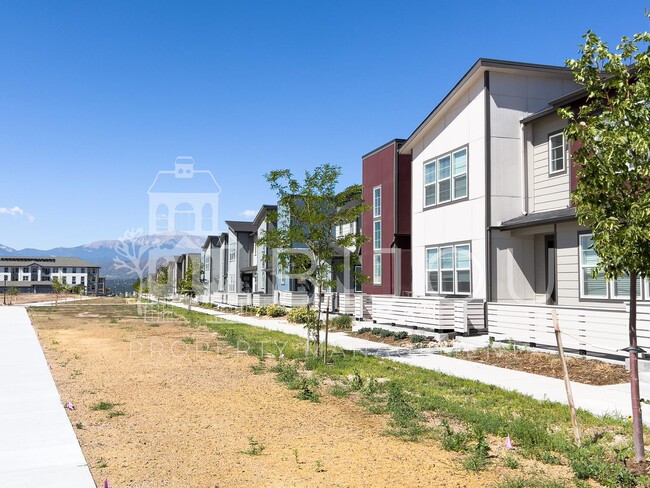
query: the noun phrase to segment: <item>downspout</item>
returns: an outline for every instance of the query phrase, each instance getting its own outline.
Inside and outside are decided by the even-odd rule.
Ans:
[[[527,150],[526,127],[522,122],[521,127],[521,157],[522,161],[521,176],[522,207],[522,213],[525,217],[528,213],[528,186],[527,155]]]
[[[485,223],[486,228],[485,261],[485,284],[486,288],[485,293],[486,299],[485,314],[484,319],[487,326],[487,302],[492,301],[491,282],[491,275],[492,271],[491,266],[491,127],[490,104],[491,103],[489,70],[484,71],[484,93],[485,97],[484,102],[485,122],[484,120],[485,132]]]

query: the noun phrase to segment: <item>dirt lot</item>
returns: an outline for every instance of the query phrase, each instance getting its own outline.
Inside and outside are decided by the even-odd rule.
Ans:
[[[353,401],[323,394],[319,404],[296,399],[294,393],[277,383],[270,372],[256,375],[250,369],[258,360],[239,353],[218,340],[216,335],[203,328],[192,328],[182,323],[150,324],[134,313],[135,306],[115,305],[117,300],[102,299],[45,309],[33,309],[29,312],[35,325],[63,401],[72,401],[77,409],[68,413],[97,484],[107,478],[113,487],[346,486],[424,486],[457,487],[488,486],[513,472],[496,464],[479,474],[464,472],[457,462],[458,455],[440,449],[433,440],[411,443],[379,434],[386,428],[386,417],[369,413]],[[250,449],[249,438],[265,447],[259,456],[242,452]]]

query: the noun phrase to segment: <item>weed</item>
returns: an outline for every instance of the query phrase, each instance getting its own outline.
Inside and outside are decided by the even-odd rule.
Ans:
[[[82,374],[81,370],[75,369],[70,374],[70,378],[73,379]]]
[[[100,402],[93,404],[90,408],[91,410],[96,411],[105,411],[110,410],[120,404],[110,402],[100,401]]]
[[[104,458],[100,458],[97,462],[94,467],[97,469],[100,469],[108,467],[108,463]]]
[[[513,456],[508,454],[503,457],[503,462],[506,467],[510,469],[518,469],[520,465],[519,461]]]
[[[350,384],[352,389],[355,390],[360,390],[363,386],[363,381],[358,370],[355,368],[353,371],[352,378]]]
[[[562,464],[562,462],[560,458],[552,453],[548,451],[542,451],[540,455],[539,456],[539,460],[545,464],[558,465]]]
[[[186,344],[193,344],[195,343],[195,339],[192,337],[183,337],[182,339],[181,337],[181,342],[182,342]]]
[[[299,386],[299,382],[300,376],[297,370],[296,364],[285,362],[280,362],[271,368],[272,372],[276,373],[276,379],[291,389],[297,389]]]
[[[496,488],[566,488],[567,485],[564,482],[555,480],[538,477],[534,476],[525,478],[524,477],[510,478],[503,481],[496,485]]]
[[[300,464],[298,454],[298,450],[299,449],[295,448],[292,450],[293,456],[294,454],[294,459],[296,463],[296,464]]]
[[[53,339],[51,342],[51,346],[52,345],[54,346],[59,345],[59,341]]]
[[[326,470],[322,461],[320,460],[316,460],[316,467],[315,471],[319,473],[325,472]]]
[[[441,424],[443,429],[441,443],[444,450],[459,452],[467,449],[468,438],[466,434],[462,432],[457,432],[453,430],[446,419],[442,419]]]
[[[259,358],[259,359],[258,363],[253,365],[250,367],[253,374],[260,374],[266,371],[266,366],[265,362],[263,358]]]
[[[79,430],[83,430],[84,428],[84,426],[82,422],[76,422],[75,427]]]
[[[119,416],[124,416],[125,414],[125,412],[120,410],[111,410],[108,414],[108,418],[111,418]]]
[[[329,392],[334,396],[340,398],[346,397],[350,392],[350,387],[337,383],[333,385],[330,388]]]
[[[348,315],[338,315],[333,318],[331,322],[331,326],[336,329],[344,329],[348,330],[352,328],[352,324],[353,320],[352,316]]]
[[[109,322],[112,324],[114,324],[118,323],[118,319],[114,317],[110,318]]]
[[[473,451],[464,458],[462,462],[462,466],[465,470],[473,472],[477,472],[482,470],[486,467],[488,463],[488,459],[477,452]]]
[[[317,380],[314,378],[306,378],[304,377],[300,379],[300,383],[296,397],[303,400],[308,400],[314,402],[318,402],[320,398],[319,394],[317,390]]]
[[[259,455],[265,450],[265,446],[260,442],[255,440],[252,436],[248,436],[247,439],[249,446],[247,450],[241,451],[244,454],[255,455]]]

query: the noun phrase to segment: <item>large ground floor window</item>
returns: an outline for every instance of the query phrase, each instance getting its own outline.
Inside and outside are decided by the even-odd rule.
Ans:
[[[579,246],[580,286],[580,298],[608,299],[629,299],[630,293],[630,280],[629,276],[624,276],[615,280],[607,281],[604,277],[604,273],[601,271],[594,277],[593,272],[598,263],[598,257],[593,249],[593,239],[592,234],[581,234],[579,237]],[[641,299],[642,293],[641,278],[637,276],[637,297]]]
[[[430,246],[425,249],[426,292],[431,294],[452,295],[471,295],[471,248],[469,243],[459,243],[436,246]]]

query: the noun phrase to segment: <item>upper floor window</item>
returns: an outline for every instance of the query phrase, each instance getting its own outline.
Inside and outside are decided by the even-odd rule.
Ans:
[[[553,174],[563,172],[565,169],[565,149],[564,136],[562,132],[549,135],[548,143],[549,149],[549,174]]]
[[[378,220],[373,222],[373,250],[377,250],[381,249],[381,222],[382,221]]]
[[[381,216],[381,188],[380,186],[373,188],[373,218],[375,218]]]
[[[426,293],[468,295],[471,293],[471,275],[470,244],[457,244],[437,247],[429,247],[425,249]]]
[[[428,207],[460,199],[467,197],[467,178],[468,168],[467,147],[453,152],[446,154],[424,164],[424,207]]]
[[[380,285],[382,280],[382,255],[378,253],[373,255],[373,285]]]

